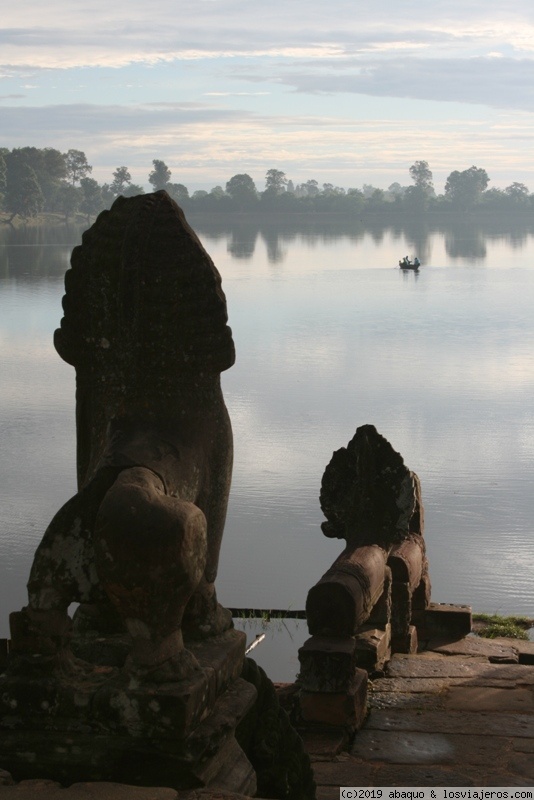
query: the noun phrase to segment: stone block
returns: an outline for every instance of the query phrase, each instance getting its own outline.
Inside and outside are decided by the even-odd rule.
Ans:
[[[302,718],[305,722],[325,725],[346,727],[352,730],[357,730],[362,726],[367,714],[367,673],[363,670],[358,670],[355,674],[352,686],[344,692],[316,692],[302,691],[300,695],[300,705]]]
[[[240,677],[245,656],[246,642],[246,634],[242,631],[231,629],[219,635],[200,641],[194,641],[186,640],[186,647],[196,658],[201,667],[209,677],[211,702],[233,681]]]
[[[386,565],[384,577],[384,588],[382,594],[373,607],[366,624],[369,626],[384,629],[387,624],[391,622],[392,606],[392,580],[391,569]]]
[[[393,546],[389,554],[387,563],[391,570],[394,583],[408,583],[412,593],[419,585],[423,573],[424,555],[425,550],[424,541],[421,536],[413,536]]]
[[[415,589],[412,596],[412,609],[415,611],[425,610],[430,605],[431,599],[431,583],[428,568],[428,562],[425,557],[421,579],[419,584]]]
[[[510,647],[517,653],[518,663],[526,665],[534,665],[534,641],[530,641],[515,639],[497,638],[492,640],[491,641],[496,645],[501,645],[507,649]]]
[[[364,626],[355,638],[356,646],[356,662],[358,667],[366,670],[372,672],[382,669],[391,656],[391,627],[388,623],[384,630],[368,626]]]
[[[176,683],[147,685],[136,686],[127,682],[122,675],[117,679],[109,682],[98,691],[92,701],[93,716],[95,721],[105,729],[134,737],[167,737],[173,734],[183,740],[209,711],[209,677],[200,669],[195,676]]]
[[[470,606],[431,602],[426,610],[415,612],[412,616],[412,622],[417,628],[420,640],[439,636],[459,639],[471,632],[472,626],[472,610]]]
[[[368,545],[351,549],[347,547],[316,585],[310,589],[306,603],[306,611],[309,631],[313,635],[342,637],[355,635],[362,624],[366,622],[373,607],[383,594],[387,553],[378,545]]]
[[[13,711],[10,719],[2,718],[2,760],[15,779],[44,777],[69,784],[77,780],[93,781],[98,780],[130,782],[141,785],[163,785],[183,789],[217,785],[217,779],[232,768],[245,786],[250,786],[255,774],[235,739],[235,728],[256,700],[256,690],[252,684],[239,679],[218,698],[210,714],[198,725],[185,741],[179,728],[173,729],[168,718],[163,717],[170,709],[164,707],[161,720],[148,719],[150,711],[157,719],[162,687],[154,687],[153,706],[145,711],[134,692],[129,707],[124,704],[120,710],[123,715],[132,714],[129,732],[124,721],[123,730],[86,714],[86,726],[81,726],[79,718],[62,716],[25,719],[23,726]],[[138,726],[139,720],[147,725],[143,730]],[[172,697],[174,692],[170,688],[168,694]]]
[[[316,726],[312,727],[308,726],[300,732],[305,751],[315,760],[332,759],[346,749],[349,739],[347,730],[343,727],[326,727]]]
[[[325,637],[313,636],[307,640],[299,650],[300,672],[300,683],[303,689],[312,692],[344,692],[351,686],[357,666],[357,643],[353,637]]]
[[[413,654],[417,653],[418,647],[418,641],[417,630],[414,625],[410,625],[406,634],[398,636],[392,636],[391,649],[393,653],[402,653]]]
[[[393,581],[392,589],[392,612],[391,616],[392,638],[401,638],[407,635],[411,623],[412,613],[412,594],[409,582],[403,583]]]

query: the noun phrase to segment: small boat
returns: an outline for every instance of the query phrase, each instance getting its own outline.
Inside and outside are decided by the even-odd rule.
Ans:
[[[404,270],[412,270],[416,271],[419,270],[420,262],[418,258],[416,257],[413,262],[406,256],[403,259],[399,260],[399,267]]]

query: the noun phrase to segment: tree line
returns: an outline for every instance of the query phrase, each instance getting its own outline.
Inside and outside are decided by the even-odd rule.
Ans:
[[[523,210],[534,209],[534,197],[523,183],[515,182],[504,189],[488,188],[490,180],[486,170],[473,166],[462,171],[455,170],[448,176],[443,194],[439,195],[434,191],[432,171],[426,161],[417,161],[409,168],[410,184],[393,183],[385,190],[366,184],[361,188],[344,188],[312,179],[296,185],[283,171],[273,168],[266,171],[264,190],[258,190],[252,178],[246,173],[236,174],[227,181],[224,188],[219,185],[209,191],[199,190],[191,194],[184,184],[171,181],[172,172],[164,161],[154,158],[148,180],[154,191],[164,189],[186,210],[210,212],[227,212],[276,211],[285,213],[334,212],[350,214],[399,211],[422,213],[441,211],[471,211],[477,209]],[[92,167],[83,151],[71,149],[65,154],[53,148],[22,147],[14,149],[0,148],[0,207],[9,223],[17,216],[26,220],[42,212],[63,214],[66,220],[78,213],[85,215],[88,221],[102,210],[109,207],[118,196],[131,196],[143,193],[145,188],[133,183],[128,166],[119,166],[113,171],[111,181],[101,185],[91,177]]]

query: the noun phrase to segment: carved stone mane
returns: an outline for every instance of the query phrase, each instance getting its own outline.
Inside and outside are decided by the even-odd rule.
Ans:
[[[130,414],[140,403],[144,409],[176,403],[176,393],[187,391],[203,376],[216,376],[234,364],[235,352],[231,331],[227,324],[226,298],[221,286],[221,276],[178,206],[164,190],[151,194],[117,199],[110,210],[102,212],[93,226],[83,234],[82,244],[73,250],[70,269],[65,275],[64,316],[54,336],[54,344],[60,356],[76,368],[77,392],[78,476],[80,488],[85,484],[105,445],[102,439],[109,419]],[[96,431],[98,442],[90,442]]]

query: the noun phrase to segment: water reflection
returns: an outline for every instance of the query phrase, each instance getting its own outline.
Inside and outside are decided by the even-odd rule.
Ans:
[[[484,261],[487,254],[486,241],[500,241],[514,249],[524,248],[530,238],[534,237],[534,222],[523,215],[493,218],[471,217],[467,219],[433,217],[380,220],[315,217],[301,218],[243,218],[237,221],[219,216],[191,215],[191,221],[196,230],[211,240],[228,239],[228,250],[232,257],[251,260],[254,256],[258,241],[262,241],[266,246],[268,262],[278,265],[286,260],[289,246],[298,239],[311,246],[315,243],[325,244],[344,238],[354,244],[367,236],[378,249],[385,241],[398,242],[397,259],[405,254],[401,247],[406,247],[410,254],[417,254],[423,264],[431,264],[433,253],[432,246],[438,236],[444,240],[446,255],[451,259],[464,259],[468,261]]]
[[[0,278],[6,279],[15,278],[19,280],[30,281],[46,277],[54,277],[63,275],[68,266],[72,248],[81,241],[81,235],[86,226],[74,225],[39,226],[25,226],[18,228],[3,224],[0,228]]]

